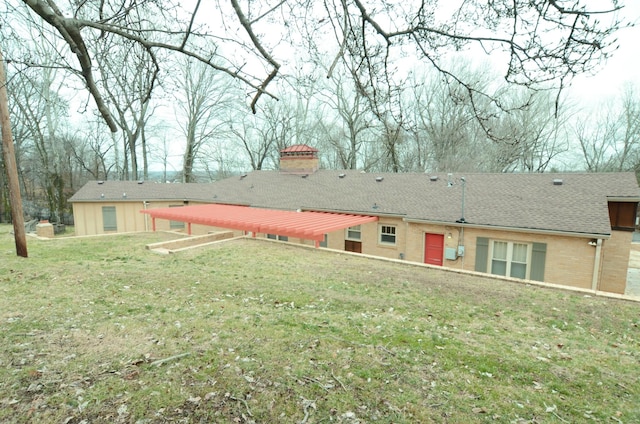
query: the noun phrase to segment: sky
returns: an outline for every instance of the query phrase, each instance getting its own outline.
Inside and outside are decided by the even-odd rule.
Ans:
[[[575,78],[570,92],[581,102],[588,104],[597,104],[602,101],[619,95],[625,83],[629,82],[634,83],[640,91],[640,0],[625,0],[626,5],[623,10],[623,18],[637,22],[638,26],[621,30],[617,34],[619,47],[596,74],[591,76],[583,75]]]

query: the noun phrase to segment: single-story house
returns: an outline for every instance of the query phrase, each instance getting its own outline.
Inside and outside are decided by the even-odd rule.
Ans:
[[[318,151],[307,146],[297,145],[281,151],[280,171],[256,171],[207,184],[168,184],[128,181],[91,181],[71,198],[77,235],[172,229],[197,234],[226,229],[256,237],[266,237],[391,258],[595,290],[624,294],[626,286],[628,264],[640,193],[635,175],[630,173],[495,174],[389,173],[369,173],[353,170],[318,170]]]

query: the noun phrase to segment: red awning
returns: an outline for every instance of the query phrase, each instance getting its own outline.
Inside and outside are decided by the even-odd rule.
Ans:
[[[183,222],[191,224],[198,224],[259,233],[272,234],[318,241],[322,241],[325,234],[350,227],[376,221],[379,217],[336,213],[316,212],[299,212],[254,208],[250,207],[216,204],[207,204],[181,207],[161,208],[141,210],[140,212],[149,214],[154,220],[157,218]]]

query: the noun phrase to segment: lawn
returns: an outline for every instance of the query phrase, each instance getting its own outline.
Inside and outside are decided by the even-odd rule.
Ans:
[[[229,423],[461,423],[484,422],[517,423],[640,423],[640,304],[465,275],[259,240],[238,240],[171,255],[157,255],[143,246],[170,237],[162,233],[87,238],[29,239],[29,259],[16,257],[9,225],[0,225],[0,421],[14,423]]]

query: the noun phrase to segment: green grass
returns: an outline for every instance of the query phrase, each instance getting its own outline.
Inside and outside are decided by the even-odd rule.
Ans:
[[[143,245],[170,237],[161,233],[88,238],[29,239],[29,259],[16,257],[9,225],[0,225],[0,422],[89,423],[241,422],[330,423],[503,422],[507,423],[640,422],[640,304],[541,288],[257,240],[240,240],[166,256],[149,253]]]

